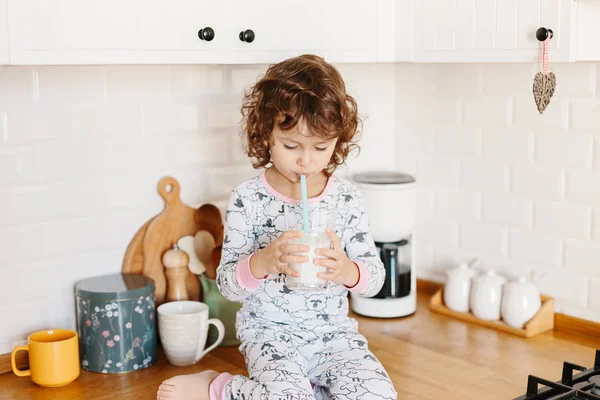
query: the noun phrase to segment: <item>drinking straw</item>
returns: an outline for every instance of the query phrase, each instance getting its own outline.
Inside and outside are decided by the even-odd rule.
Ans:
[[[303,217],[303,232],[307,233],[309,224],[308,217],[308,204],[307,195],[306,180],[306,176],[302,174],[301,176],[300,174],[301,192],[302,201]]]

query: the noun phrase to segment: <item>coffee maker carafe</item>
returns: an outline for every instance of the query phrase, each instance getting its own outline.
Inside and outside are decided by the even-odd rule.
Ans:
[[[386,278],[382,288],[378,294],[373,297],[381,299],[394,298],[400,298],[408,296],[411,291],[411,248],[409,239],[404,239],[396,242],[386,243],[375,242],[386,271]]]
[[[351,293],[351,307],[354,312],[365,316],[385,318],[399,317],[413,314],[416,310],[416,278],[414,242],[415,236],[413,231],[416,214],[416,183],[414,177],[407,174],[396,172],[368,172],[355,175],[353,180],[361,192],[364,206],[370,222],[372,236],[386,271],[386,277],[380,292],[370,298],[362,297]]]

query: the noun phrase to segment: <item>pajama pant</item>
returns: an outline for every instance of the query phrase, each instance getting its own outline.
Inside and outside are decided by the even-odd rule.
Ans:
[[[264,400],[355,399],[361,400],[382,399],[397,400],[397,394],[389,377],[381,364],[369,350],[367,340],[355,330],[327,330],[290,328],[290,325],[243,328],[238,334],[242,344],[239,349],[245,356],[249,377],[238,375],[234,376],[225,388],[225,399]]]

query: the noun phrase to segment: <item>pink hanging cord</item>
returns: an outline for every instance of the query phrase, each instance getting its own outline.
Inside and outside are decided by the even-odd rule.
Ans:
[[[548,37],[542,44],[542,54],[539,58],[538,56],[538,61],[542,61],[542,71],[545,76],[548,72],[548,55],[551,37],[549,34]]]

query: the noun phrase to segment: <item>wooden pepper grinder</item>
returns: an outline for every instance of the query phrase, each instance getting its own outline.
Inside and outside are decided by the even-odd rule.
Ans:
[[[165,266],[165,272],[167,280],[167,286],[166,301],[189,300],[189,297],[186,286],[186,280],[189,273],[188,262],[189,264],[189,257],[186,252],[182,250],[176,245],[171,249],[167,250],[164,254],[162,258],[163,265]]]

